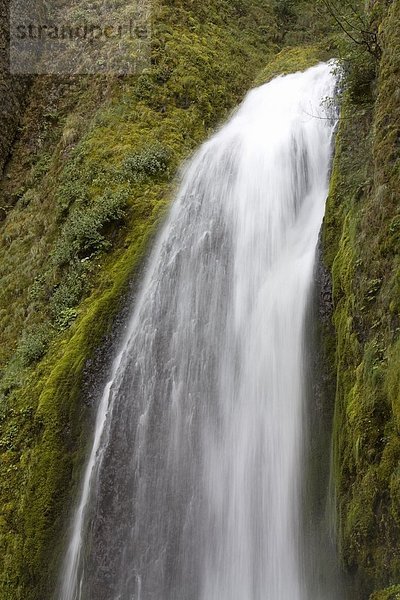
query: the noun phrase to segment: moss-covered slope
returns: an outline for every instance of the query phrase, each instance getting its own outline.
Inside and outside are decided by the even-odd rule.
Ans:
[[[3,211],[0,226],[0,325],[3,337],[0,352],[1,375],[0,502],[0,597],[5,600],[44,600],[51,597],[62,529],[77,475],[91,410],[81,392],[85,366],[109,330],[126,289],[147,248],[149,240],[169,201],[171,180],[178,165],[235,106],[274,47],[275,16],[269,5],[257,0],[238,1],[208,0],[201,2],[167,0],[153,11],[152,66],[136,78],[36,78],[30,91],[27,108],[0,189]]]
[[[336,493],[340,550],[345,566],[355,577],[360,597],[364,597],[374,589],[400,582],[400,322],[400,273],[399,266],[400,219],[399,206],[400,178],[400,103],[399,88],[400,66],[400,2],[375,3],[373,11],[380,15],[379,38],[383,53],[379,62],[371,55],[359,56],[354,48],[354,67],[349,76],[338,137],[334,168],[324,227],[324,259],[332,274],[334,309],[333,319],[336,333],[336,406],[334,436]],[[399,588],[393,587],[372,598],[398,598]]]

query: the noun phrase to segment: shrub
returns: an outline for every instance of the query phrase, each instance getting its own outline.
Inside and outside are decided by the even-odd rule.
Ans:
[[[43,325],[41,325],[28,331],[24,334],[18,347],[15,356],[16,361],[22,364],[22,366],[27,367],[40,360],[44,355],[46,353],[51,335],[49,328]]]
[[[50,153],[43,153],[40,158],[33,166],[31,172],[31,179],[32,183],[37,183],[41,180],[43,176],[47,174],[50,168],[52,157]]]
[[[56,317],[55,322],[57,327],[60,331],[67,329],[78,316],[77,310],[73,308],[66,308],[60,311],[59,311]]]
[[[58,266],[62,266],[78,258],[85,258],[109,247],[110,243],[106,238],[104,230],[106,225],[121,220],[126,215],[127,199],[127,192],[121,191],[119,192],[107,192],[92,204],[86,207],[81,207],[72,212],[63,227],[60,239],[53,254],[53,261]]]
[[[134,152],[127,157],[123,163],[122,168],[122,176],[132,183],[143,181],[146,178],[162,174],[167,172],[168,166],[170,159],[170,151],[161,145],[152,145],[138,152]]]
[[[71,267],[67,275],[57,287],[53,293],[50,300],[50,308],[52,317],[58,325],[60,321],[65,322],[65,317],[68,311],[69,311],[78,304],[88,287],[88,277],[90,269],[87,262],[76,261]]]

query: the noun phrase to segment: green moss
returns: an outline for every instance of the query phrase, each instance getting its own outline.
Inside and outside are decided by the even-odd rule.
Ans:
[[[368,86],[364,85],[365,78],[356,76],[350,71],[350,82],[346,87],[330,191],[323,231],[324,260],[332,275],[334,309],[336,386],[334,448],[334,461],[340,550],[344,565],[354,576],[362,596],[400,579],[399,465],[400,455],[399,424],[400,389],[399,384],[399,262],[396,256],[399,174],[395,166],[398,159],[398,145],[395,139],[400,123],[398,104],[395,100],[400,56],[400,6],[395,2],[387,11],[380,28],[385,43],[376,81],[374,75],[377,65],[367,63],[375,58],[357,54],[356,65],[361,60],[370,76]],[[392,591],[377,594],[372,598],[390,598]]]
[[[327,43],[318,45],[289,48],[284,49],[276,55],[260,73],[255,81],[256,85],[262,85],[277,76],[292,73],[299,71],[303,71],[320,62],[332,57],[332,49],[328,50]]]
[[[167,208],[171,194],[171,182],[179,164],[236,105],[273,49],[271,37],[262,25],[274,22],[272,7],[256,0],[234,3],[223,0],[207,0],[201,3],[168,0],[154,9],[151,67],[136,77],[115,78],[93,77],[68,79],[40,77],[35,80],[13,154],[0,187],[1,203],[6,214],[0,225],[0,324],[2,331],[0,397],[0,508],[0,597],[9,600],[42,600],[50,596],[59,564],[69,506],[74,497],[93,415],[83,396],[84,368],[111,329],[129,284],[145,257],[149,244]]]
[[[398,432],[400,432],[400,404],[399,400],[400,396],[400,340],[398,340],[389,351],[388,360],[388,369],[386,382],[388,399],[395,421],[395,426]]]
[[[388,588],[385,590],[374,593],[370,598],[370,600],[400,600],[400,585],[395,585]]]

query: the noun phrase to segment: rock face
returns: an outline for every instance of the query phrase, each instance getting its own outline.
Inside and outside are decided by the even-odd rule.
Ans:
[[[342,560],[356,582],[356,597],[367,597],[370,591],[400,582],[400,439],[398,434],[400,422],[400,358],[399,319],[400,299],[399,276],[399,154],[400,102],[398,84],[398,74],[400,66],[400,3],[374,2],[373,18],[378,19],[382,56],[378,61],[366,52],[362,55],[353,49],[356,68],[351,72],[344,97],[330,192],[323,230],[323,261],[332,279],[334,337],[327,332],[325,338],[336,380],[334,430],[334,476],[336,488],[336,512]],[[319,277],[323,305],[329,309],[331,303],[324,278]],[[395,598],[399,588],[392,588],[372,598]]]
[[[0,129],[1,133],[0,140],[0,175],[2,172],[10,150],[11,145],[14,139],[23,108],[29,82],[28,78],[10,74],[9,67],[9,50],[8,46],[9,36],[9,0],[0,0]]]
[[[325,265],[323,260],[322,241],[320,238],[318,250],[316,269],[316,284],[319,291],[318,296],[318,310],[320,323],[325,327],[331,327],[331,321],[333,313],[332,282],[332,277],[330,272]]]

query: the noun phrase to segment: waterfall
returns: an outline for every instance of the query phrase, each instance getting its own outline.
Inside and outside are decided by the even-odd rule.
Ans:
[[[74,517],[57,600],[323,600],[339,598],[322,573],[308,572],[301,527],[304,432],[306,315],[312,289],[317,244],[327,193],[334,119],[329,113],[329,100],[334,96],[335,80],[331,64],[321,64],[304,72],[281,77],[250,92],[226,125],[204,144],[184,169],[179,192],[153,250],[121,349],[99,404],[94,436]]]

